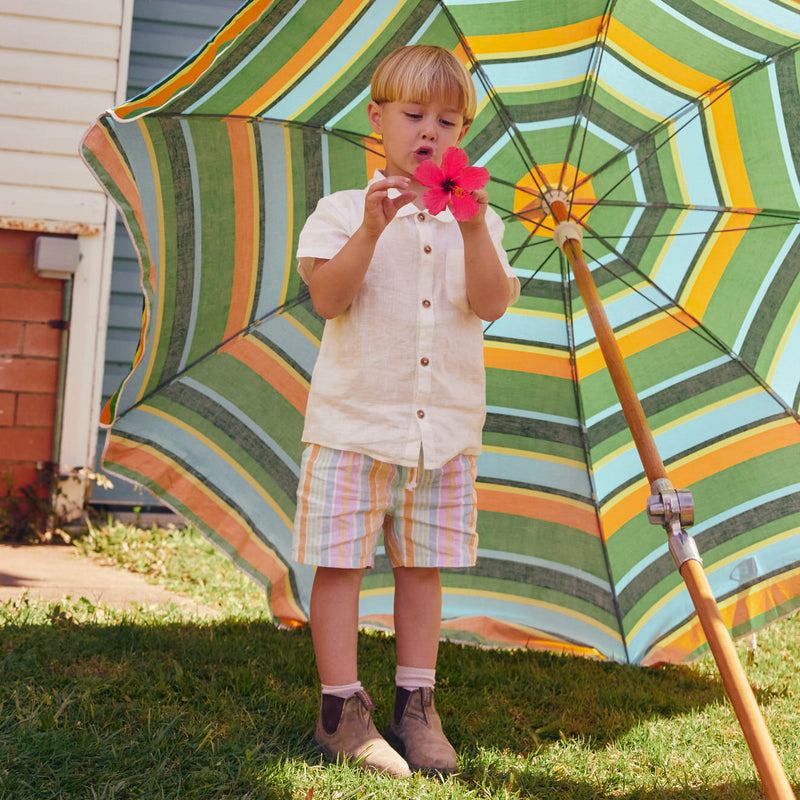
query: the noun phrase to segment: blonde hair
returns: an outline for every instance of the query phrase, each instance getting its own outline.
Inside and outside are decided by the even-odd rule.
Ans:
[[[477,104],[474,86],[469,72],[453,53],[442,47],[425,45],[413,45],[395,49],[381,63],[375,71],[371,84],[371,98],[377,103],[404,101],[427,103],[437,99],[455,108],[464,117],[464,124],[470,124],[475,117]]]

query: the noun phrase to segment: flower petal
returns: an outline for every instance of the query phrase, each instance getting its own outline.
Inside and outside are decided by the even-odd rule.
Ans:
[[[458,186],[469,192],[482,188],[489,182],[490,176],[488,170],[483,167],[466,167],[459,175],[457,180]]]
[[[438,186],[427,191],[423,194],[423,202],[428,211],[433,215],[437,215],[446,208],[451,198],[451,193],[445,191]]]
[[[433,160],[425,160],[417,166],[414,172],[414,179],[424,186],[433,187],[440,187],[444,179],[444,174],[438,165]]]
[[[468,157],[465,151],[457,147],[448,147],[443,154],[440,167],[430,160],[422,162],[415,170],[414,177],[420,184],[431,188],[423,194],[423,203],[431,214],[437,215],[449,205],[455,218],[459,220],[465,220],[474,216],[479,211],[479,204],[469,193],[485,186],[489,180],[489,171],[482,167],[469,167]]]
[[[450,208],[456,220],[465,220],[469,219],[477,214],[479,210],[479,204],[470,194],[454,193],[450,204]]]
[[[465,151],[456,147],[448,147],[444,153],[441,162],[441,170],[445,179],[457,179],[462,171],[468,166],[468,157]]]

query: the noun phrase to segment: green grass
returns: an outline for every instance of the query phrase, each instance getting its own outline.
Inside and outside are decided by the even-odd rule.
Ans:
[[[461,773],[440,782],[417,776],[405,781],[367,775],[351,767],[325,764],[309,742],[319,700],[309,631],[274,628],[265,612],[263,596],[193,532],[144,530],[114,526],[94,529],[78,544],[85,552],[132,567],[225,612],[222,620],[193,617],[173,606],[123,612],[71,598],[56,604],[21,600],[0,605],[0,796],[1,800],[255,799],[381,799],[641,798],[647,800],[762,797],[752,762],[712,661],[705,659],[693,665],[643,669],[545,653],[485,651],[443,643],[438,668],[437,705],[460,757]],[[759,648],[748,672],[793,786],[800,786],[800,617],[795,616],[759,633]],[[376,724],[386,726],[393,701],[394,641],[385,635],[360,636],[361,678],[378,705]]]

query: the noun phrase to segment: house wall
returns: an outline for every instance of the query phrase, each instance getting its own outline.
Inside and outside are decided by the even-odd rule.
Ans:
[[[20,411],[20,396],[49,393],[51,401],[39,400],[38,419],[63,407],[63,417],[51,421],[53,429],[62,431],[55,459],[63,472],[94,463],[103,366],[115,211],[78,156],[80,141],[88,126],[105,110],[124,99],[126,82],[133,0],[36,0],[27,3],[0,0],[0,243],[0,275],[0,320],[5,320],[3,351],[16,360],[24,357],[28,336],[45,332],[39,326],[60,303],[52,298],[65,295],[72,299],[66,315],[71,317],[61,395],[49,382],[46,392],[30,392],[29,378],[6,370],[3,412],[8,415],[13,404],[15,422]],[[32,274],[32,248],[38,234],[73,236],[79,240],[80,259],[73,277],[59,282]],[[28,317],[20,330],[12,316],[20,291],[26,292]],[[35,462],[27,461],[14,468],[15,482],[30,474]],[[14,385],[8,376],[16,374],[23,383]]]

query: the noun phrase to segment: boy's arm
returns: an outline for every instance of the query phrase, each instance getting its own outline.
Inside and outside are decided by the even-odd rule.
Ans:
[[[498,257],[485,220],[485,214],[488,203],[488,194],[485,190],[473,191],[473,197],[479,202],[480,211],[469,220],[458,221],[464,243],[466,287],[467,298],[474,313],[480,318],[486,321],[497,320],[505,311],[510,301],[509,279]]]
[[[367,190],[363,221],[337,255],[330,259],[316,259],[308,283],[311,296],[315,309],[323,318],[330,319],[340,315],[348,309],[364,279],[373,255],[376,243],[385,228],[394,217],[399,209],[416,197],[416,192],[408,191],[409,179],[401,177],[390,177],[371,184]],[[400,193],[396,198],[388,198],[389,188],[399,189]]]

